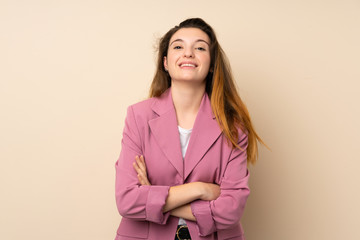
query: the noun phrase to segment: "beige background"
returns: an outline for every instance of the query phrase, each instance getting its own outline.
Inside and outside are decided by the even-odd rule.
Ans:
[[[113,239],[120,219],[114,201],[114,164],[120,151],[121,134],[127,106],[145,98],[153,75],[155,62],[154,47],[156,40],[170,28],[189,17],[202,17],[215,28],[220,42],[230,59],[242,97],[248,106],[257,130],[273,151],[260,147],[260,159],[255,167],[251,167],[251,194],[243,219],[247,240],[311,240],[360,239],[359,149],[360,121],[360,43],[360,4],[359,0],[237,1],[119,1],[112,0],[92,1],[79,0],[50,1],[0,0],[0,231],[0,239],[9,240],[31,239],[36,240],[100,240]]]

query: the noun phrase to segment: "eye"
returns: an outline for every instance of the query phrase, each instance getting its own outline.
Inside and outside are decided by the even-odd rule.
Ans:
[[[200,50],[201,51],[206,51],[206,49],[202,47],[197,47],[196,49]]]
[[[183,47],[179,46],[176,46],[172,49],[181,49]]]

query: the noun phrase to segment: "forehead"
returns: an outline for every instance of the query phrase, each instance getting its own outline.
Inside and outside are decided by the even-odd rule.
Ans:
[[[173,35],[170,40],[170,43],[175,40],[180,39],[184,41],[193,42],[191,41],[203,40],[210,44],[210,40],[207,34],[203,31],[197,28],[181,28],[175,33]]]

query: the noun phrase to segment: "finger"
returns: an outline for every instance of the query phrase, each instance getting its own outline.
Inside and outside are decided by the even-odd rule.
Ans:
[[[143,185],[145,185],[145,182],[139,173],[137,176],[140,184]]]
[[[146,173],[142,172],[144,171],[139,170],[137,175],[139,180],[142,184],[148,184],[149,182],[147,178]]]
[[[133,166],[135,170],[138,174],[142,172],[137,163],[135,162],[133,162]]]
[[[138,178],[141,185],[151,185],[147,178],[140,174],[138,174]]]
[[[133,162],[133,167],[137,172],[138,167],[136,162]]]
[[[141,161],[146,168],[145,159],[144,161],[144,156],[142,155],[141,154],[140,159]]]
[[[136,166],[137,171],[142,170],[140,171],[144,171],[143,168],[140,158],[137,156],[135,156],[135,162],[133,162],[137,165]]]
[[[134,162],[133,164],[134,164],[137,174],[141,176],[143,179],[147,179],[147,175],[146,172],[145,172],[139,167],[137,163]]]
[[[136,160],[138,165],[141,170],[146,173],[146,167],[145,162],[143,157],[142,156],[139,158],[140,157],[136,158]]]
[[[135,161],[133,164],[134,169],[136,170],[138,179],[140,184],[143,185],[151,185],[148,179],[147,180],[147,175],[145,162],[143,156],[135,156]]]
[[[141,176],[142,180],[142,185],[151,185],[147,178],[143,176]]]

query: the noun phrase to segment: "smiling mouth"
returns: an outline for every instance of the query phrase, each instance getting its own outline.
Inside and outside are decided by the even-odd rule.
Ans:
[[[197,67],[197,65],[189,63],[183,63],[185,64],[180,64],[180,67]]]

